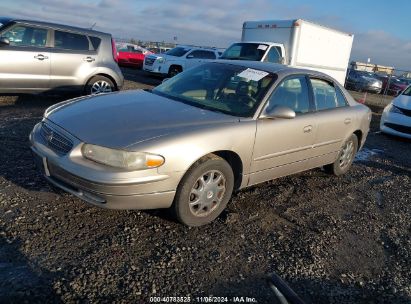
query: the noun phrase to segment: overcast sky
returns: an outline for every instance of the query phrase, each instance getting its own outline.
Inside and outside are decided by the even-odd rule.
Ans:
[[[256,0],[252,1],[242,0],[154,0],[148,1],[136,0],[0,0],[0,15],[56,22],[85,27],[89,27],[96,22],[96,29],[112,33],[116,37],[133,38],[145,40],[173,42],[173,36],[177,37],[179,43],[226,47],[233,42],[240,40],[242,23],[247,20],[292,19],[302,18],[355,34],[351,60],[366,62],[367,58],[371,58],[371,62],[411,70],[411,19],[409,15],[411,11],[411,1],[407,0],[386,1],[374,0],[286,0],[282,1],[272,0]]]

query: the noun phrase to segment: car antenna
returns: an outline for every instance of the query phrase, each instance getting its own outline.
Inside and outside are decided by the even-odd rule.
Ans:
[[[90,28],[90,30],[94,30],[93,29],[96,24],[96,21],[95,24],[94,22]]]

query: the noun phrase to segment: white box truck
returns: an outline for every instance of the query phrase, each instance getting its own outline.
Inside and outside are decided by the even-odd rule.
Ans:
[[[301,19],[295,20],[246,21],[243,25],[241,42],[232,44],[223,54],[220,59],[247,60],[262,61],[285,64],[291,66],[302,68],[317,70],[327,74],[333,77],[343,85],[344,83],[353,41],[353,35]]]

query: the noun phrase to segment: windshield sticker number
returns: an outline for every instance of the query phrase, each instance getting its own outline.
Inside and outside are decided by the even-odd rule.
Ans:
[[[252,80],[255,81],[259,81],[270,73],[266,73],[268,72],[253,69],[249,68],[247,68],[247,69],[238,74],[237,77],[239,77],[247,79],[248,81]]]
[[[259,50],[261,50],[265,51],[266,50],[268,46],[266,45],[260,45],[256,48]]]

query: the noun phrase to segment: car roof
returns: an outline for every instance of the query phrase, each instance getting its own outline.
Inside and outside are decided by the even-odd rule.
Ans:
[[[24,19],[5,17],[0,17],[0,23],[7,24],[5,23],[14,22],[23,23],[46,27],[51,27],[57,29],[66,30],[76,32],[80,32],[85,34],[94,35],[107,35],[111,36],[111,34],[97,31],[95,30],[84,28],[66,25],[48,22]]]
[[[186,48],[192,50],[200,50],[213,51],[217,51],[216,48],[210,47],[195,46],[191,45],[177,45],[176,48],[179,47]]]

